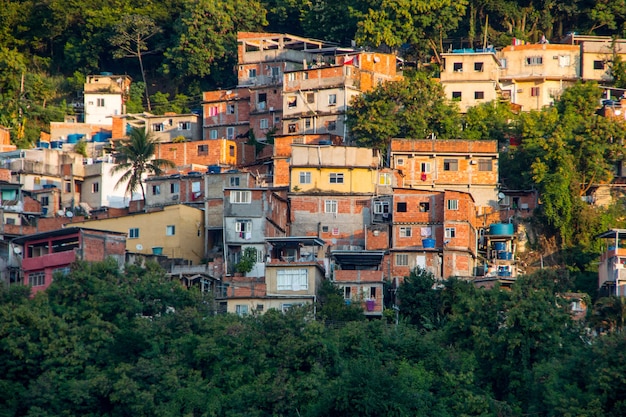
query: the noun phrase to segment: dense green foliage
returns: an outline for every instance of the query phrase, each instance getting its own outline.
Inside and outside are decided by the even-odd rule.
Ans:
[[[312,321],[308,310],[294,309],[285,314],[272,310],[260,317],[212,316],[210,300],[165,278],[164,272],[150,265],[145,270],[131,265],[121,274],[114,263],[76,264],[68,276],[58,275],[49,290],[30,299],[26,287],[0,288],[0,416],[47,416],[70,415],[101,416],[145,415],[168,416],[470,416],[521,415],[562,416],[623,416],[626,334],[617,331],[589,340],[564,310],[568,302],[557,296],[566,284],[556,275],[546,274],[520,279],[511,292],[477,289],[465,282],[450,281],[437,290],[428,285],[428,273],[417,271],[412,278],[422,283],[401,291],[401,319],[398,325],[377,321],[352,321],[338,309],[325,311],[324,321]],[[436,326],[422,326],[423,318],[440,316]],[[431,301],[414,305],[418,310],[409,307],[411,298]],[[623,317],[615,323],[614,330],[623,328]]]

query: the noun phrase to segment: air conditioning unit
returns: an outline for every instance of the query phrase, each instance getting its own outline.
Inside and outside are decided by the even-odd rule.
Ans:
[[[477,163],[477,161],[475,160],[471,160],[470,163],[470,165],[476,165]]]
[[[179,199],[179,195],[177,194],[175,194],[171,196],[172,200],[177,200]]]

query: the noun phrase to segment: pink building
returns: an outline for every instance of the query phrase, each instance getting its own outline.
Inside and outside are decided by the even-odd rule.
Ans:
[[[50,286],[55,273],[67,274],[72,263],[79,260],[93,262],[102,261],[110,257],[114,258],[121,267],[124,263],[125,259],[126,238],[124,233],[104,231],[75,227],[70,227],[57,230],[20,237],[13,240],[14,252],[22,255],[21,267],[24,278],[24,284],[30,286],[33,294],[46,289]]]

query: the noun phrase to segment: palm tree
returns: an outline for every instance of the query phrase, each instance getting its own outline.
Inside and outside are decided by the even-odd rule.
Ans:
[[[156,150],[156,143],[153,138],[142,129],[137,128],[133,128],[130,133],[129,138],[123,141],[116,147],[116,159],[118,163],[112,170],[112,175],[123,171],[124,173],[118,181],[115,187],[116,188],[123,184],[127,183],[126,191],[132,200],[132,194],[140,187],[144,202],[145,200],[145,192],[142,180],[144,175],[161,175],[164,167],[175,167],[174,163],[168,160],[153,158]]]

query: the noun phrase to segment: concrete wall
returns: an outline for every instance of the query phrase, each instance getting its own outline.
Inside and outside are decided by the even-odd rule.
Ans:
[[[128,216],[72,223],[76,226],[82,226],[95,229],[129,233],[130,228],[139,228],[139,238],[128,238],[126,242],[127,251],[148,254],[152,254],[152,247],[163,247],[163,255],[173,258],[181,258],[189,260],[194,264],[198,264],[204,255],[203,223],[204,219],[202,210],[179,204],[171,206],[164,207],[163,210],[132,214]],[[168,224],[175,227],[175,233],[172,237],[166,234]]]

